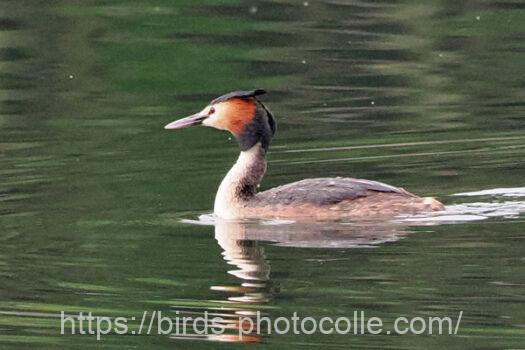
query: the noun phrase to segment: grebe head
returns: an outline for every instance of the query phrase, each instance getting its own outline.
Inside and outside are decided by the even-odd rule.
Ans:
[[[258,100],[256,96],[266,93],[264,90],[258,89],[251,91],[235,91],[221,96],[213,100],[201,111],[185,118],[180,119],[166,125],[164,129],[178,129],[200,124],[222,130],[226,130],[232,133],[237,140],[242,151],[246,151],[259,142],[266,151],[268,148],[276,129],[274,118],[267,108]]]

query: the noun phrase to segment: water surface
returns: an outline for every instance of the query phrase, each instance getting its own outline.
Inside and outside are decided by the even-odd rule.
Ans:
[[[357,309],[391,322],[396,316],[455,316],[463,309],[462,323],[456,336],[322,335],[265,334],[244,339],[272,349],[320,348],[429,349],[517,349],[525,344],[524,195],[525,6],[516,1],[417,2],[413,1],[198,1],[39,1],[0,1],[0,347],[18,349],[111,347],[116,348],[235,348],[236,315],[259,311],[274,318],[298,314],[314,317],[351,315]],[[262,98],[277,117],[278,130],[269,155],[269,170],[261,187],[265,188],[308,177],[347,176],[377,180],[402,186],[418,194],[439,197],[448,207],[447,220],[417,218],[397,224],[293,227],[282,223],[223,225],[196,225],[190,222],[211,212],[216,187],[236,157],[237,147],[227,134],[201,127],[175,132],[161,130],[166,123],[201,109],[209,100],[230,90],[264,88],[271,92]],[[199,315],[208,310],[226,316],[229,336],[206,339],[198,336],[107,335],[99,343],[94,336],[60,335],[59,312],[89,311],[106,316],[140,317],[144,310]]]

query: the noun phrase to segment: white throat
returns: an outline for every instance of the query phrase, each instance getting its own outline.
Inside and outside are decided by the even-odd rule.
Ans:
[[[229,171],[221,183],[217,192],[214,205],[214,214],[225,219],[233,219],[241,216],[238,212],[244,207],[246,203],[255,193],[255,191],[263,177],[266,170],[266,162],[264,156],[264,151],[259,142],[247,151],[241,152],[237,161]]]

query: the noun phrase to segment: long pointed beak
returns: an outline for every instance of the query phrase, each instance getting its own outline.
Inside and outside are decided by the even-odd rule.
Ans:
[[[196,113],[196,114],[177,120],[170,123],[164,126],[164,129],[179,129],[201,124],[202,124],[203,120],[207,118],[208,116],[209,115],[199,114],[201,113]]]

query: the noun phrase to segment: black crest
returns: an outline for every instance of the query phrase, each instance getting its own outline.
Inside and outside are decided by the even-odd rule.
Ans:
[[[234,91],[221,96],[215,99],[211,102],[211,104],[215,104],[217,103],[224,102],[230,99],[235,98],[247,99],[256,97],[257,96],[262,95],[266,93],[266,91],[262,89],[255,89],[257,90],[245,91]]]

